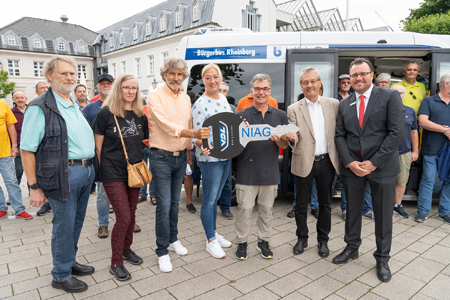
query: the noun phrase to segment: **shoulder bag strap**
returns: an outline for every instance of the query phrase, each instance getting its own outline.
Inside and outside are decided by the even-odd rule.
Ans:
[[[125,145],[123,139],[121,132],[121,130],[116,117],[113,113],[113,115],[117,126],[117,130],[118,129],[122,144],[124,152],[128,166],[130,164],[129,161]]]

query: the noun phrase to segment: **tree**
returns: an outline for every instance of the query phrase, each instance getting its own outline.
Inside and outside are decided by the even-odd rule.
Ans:
[[[408,21],[403,22],[403,26],[402,31],[408,31],[429,34],[445,34],[450,35],[450,11],[444,14],[436,14],[424,16],[420,18],[414,18]]]
[[[402,20],[403,23],[408,22],[410,22],[413,18],[417,19],[430,15],[441,14],[446,13],[450,11],[450,1],[446,0],[423,0],[425,1],[421,3],[419,8],[415,9],[410,9],[410,14],[403,22]]]
[[[15,84],[14,82],[9,82],[8,77],[8,72],[4,71],[5,70],[0,70],[0,99],[3,99],[14,90]]]

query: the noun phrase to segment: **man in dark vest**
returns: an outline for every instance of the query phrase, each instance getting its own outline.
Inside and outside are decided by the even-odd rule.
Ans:
[[[72,276],[90,275],[95,271],[93,267],[79,264],[75,260],[78,249],[77,245],[84,220],[91,187],[95,177],[92,162],[94,154],[94,140],[93,131],[74,100],[69,96],[76,83],[76,62],[72,59],[64,56],[55,56],[46,63],[43,72],[44,76],[51,86],[46,92],[31,102],[25,112],[21,138],[21,150],[23,166],[30,188],[30,206],[37,207],[49,201],[53,215],[53,226],[51,243],[53,266],[51,273],[53,277],[52,286],[70,293],[82,292],[88,289],[88,285]]]

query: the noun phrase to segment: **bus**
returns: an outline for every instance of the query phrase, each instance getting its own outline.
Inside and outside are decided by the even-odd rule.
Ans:
[[[392,83],[403,79],[402,68],[404,62],[414,59],[420,61],[418,81],[423,82],[428,90],[428,95],[435,95],[439,90],[439,80],[442,75],[450,72],[450,36],[442,35],[434,35],[404,32],[276,32],[254,33],[247,29],[212,28],[200,30],[193,35],[185,37],[180,41],[178,55],[187,61],[190,71],[190,76],[184,83],[184,91],[193,91],[198,97],[205,91],[201,79],[201,70],[207,63],[216,63],[221,68],[224,80],[229,86],[228,96],[232,96],[238,101],[250,93],[250,80],[257,73],[267,73],[272,81],[272,97],[276,99],[280,109],[287,110],[288,106],[296,102],[298,95],[302,93],[299,82],[299,73],[304,67],[314,66],[320,71],[324,91],[323,96],[337,98],[338,75],[349,73],[349,65],[356,57],[365,57],[371,61],[375,69],[375,77],[381,73],[391,73]],[[280,186],[282,195],[294,189],[290,171],[290,149],[288,148],[280,158]],[[421,170],[420,160],[413,164],[404,200],[412,200],[417,199]]]

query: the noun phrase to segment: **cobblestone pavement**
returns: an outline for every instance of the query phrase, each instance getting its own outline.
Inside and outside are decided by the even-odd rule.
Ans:
[[[182,257],[170,252],[174,270],[170,273],[160,273],[155,250],[155,207],[149,201],[138,204],[137,221],[143,231],[135,234],[132,249],[144,258],[143,265],[136,266],[124,262],[132,275],[132,280],[121,282],[114,279],[107,269],[110,262],[110,238],[100,240],[97,236],[98,223],[95,202],[97,196],[91,195],[84,225],[79,242],[77,262],[94,266],[96,271],[93,275],[81,277],[89,286],[88,291],[78,294],[68,294],[51,287],[51,275],[52,261],[50,244],[52,225],[52,213],[42,217],[35,216],[37,209],[27,206],[27,211],[35,215],[33,220],[14,219],[11,207],[8,216],[0,220],[0,298],[17,299],[189,299],[321,299],[450,299],[450,225],[437,217],[437,205],[433,205],[429,219],[423,224],[414,222],[416,202],[404,203],[405,210],[412,215],[408,220],[394,216],[394,233],[390,264],[393,276],[389,283],[382,283],[376,278],[375,261],[372,254],[375,246],[373,221],[363,218],[362,236],[363,240],[359,258],[341,266],[331,263],[332,258],[344,248],[344,227],[338,199],[333,199],[332,224],[329,246],[331,253],[328,258],[323,259],[318,256],[314,216],[308,215],[308,226],[310,231],[309,246],[303,254],[293,256],[292,249],[296,241],[294,220],[287,218],[286,214],[292,207],[291,199],[277,199],[274,208],[273,235],[271,244],[275,257],[271,260],[262,259],[256,249],[256,211],[253,212],[252,229],[248,250],[249,258],[245,261],[237,261],[234,257],[236,245],[226,250],[227,258],[218,260],[212,257],[205,251],[205,237],[199,214],[201,199],[196,197],[194,188],[194,203],[198,210],[195,214],[189,213],[185,206],[185,196],[182,192],[179,216],[179,239],[190,253]],[[225,220],[219,211],[217,222],[218,232],[230,240],[234,239],[234,220]],[[24,198],[23,203],[28,203],[26,188],[22,186]],[[110,214],[110,232],[114,223],[114,214]],[[232,214],[237,214],[237,207],[231,207]]]

